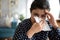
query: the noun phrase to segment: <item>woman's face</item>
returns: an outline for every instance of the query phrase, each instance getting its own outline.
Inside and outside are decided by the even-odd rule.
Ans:
[[[32,10],[31,14],[31,18],[34,20],[35,15],[36,16],[44,20],[46,19],[46,15],[45,10],[41,9],[37,9],[39,8]]]

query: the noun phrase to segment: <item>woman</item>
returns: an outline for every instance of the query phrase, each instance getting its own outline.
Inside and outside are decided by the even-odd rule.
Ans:
[[[14,34],[13,40],[46,40],[48,36],[50,40],[60,40],[60,33],[57,25],[55,21],[53,16],[52,16],[50,12],[49,14],[50,9],[49,6],[49,2],[46,0],[34,0],[32,4],[31,5],[30,11],[31,13],[31,17],[28,19],[26,19],[20,23],[19,24],[17,30],[16,28],[15,36]],[[52,31],[44,31],[42,30],[44,26],[45,22],[47,22],[51,30]],[[39,23],[37,23],[34,17],[36,17],[36,16],[42,19]],[[45,21],[46,17],[48,20],[49,21]]]

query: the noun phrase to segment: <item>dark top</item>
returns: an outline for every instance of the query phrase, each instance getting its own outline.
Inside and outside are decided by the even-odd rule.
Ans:
[[[34,36],[30,39],[28,37],[26,34],[27,32],[32,26],[33,25],[30,19],[27,19],[25,20],[20,23],[19,24],[17,28],[13,37],[13,40],[45,40],[46,40],[48,36],[50,40],[60,40],[60,29],[56,28],[58,29],[54,29],[51,25],[49,25],[52,30],[50,31],[42,31],[33,35]],[[47,22],[48,24],[50,23],[48,22]]]

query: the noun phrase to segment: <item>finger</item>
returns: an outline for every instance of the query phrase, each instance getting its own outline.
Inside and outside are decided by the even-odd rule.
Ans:
[[[52,14],[46,10],[45,9],[45,13],[51,17],[52,18],[53,18]]]
[[[44,22],[44,21],[43,19],[40,23],[41,26]]]
[[[50,19],[54,19],[54,17],[48,14],[47,13],[47,18]]]
[[[42,28],[45,26],[46,22],[47,21],[43,21],[43,24],[41,24]]]
[[[50,16],[48,14],[47,16],[48,20],[50,20]]]

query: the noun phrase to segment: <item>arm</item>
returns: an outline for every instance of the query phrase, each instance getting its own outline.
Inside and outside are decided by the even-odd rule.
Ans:
[[[57,24],[56,21],[53,16],[49,11],[45,10],[45,11],[47,15],[47,19],[48,17],[49,22],[52,26],[51,25],[52,30],[49,32],[49,36],[50,40],[60,40],[60,29],[59,29]]]
[[[26,34],[26,30],[25,32],[26,29],[22,26],[21,22],[18,26],[18,27],[15,32],[13,39],[14,40],[29,40],[29,39]]]

